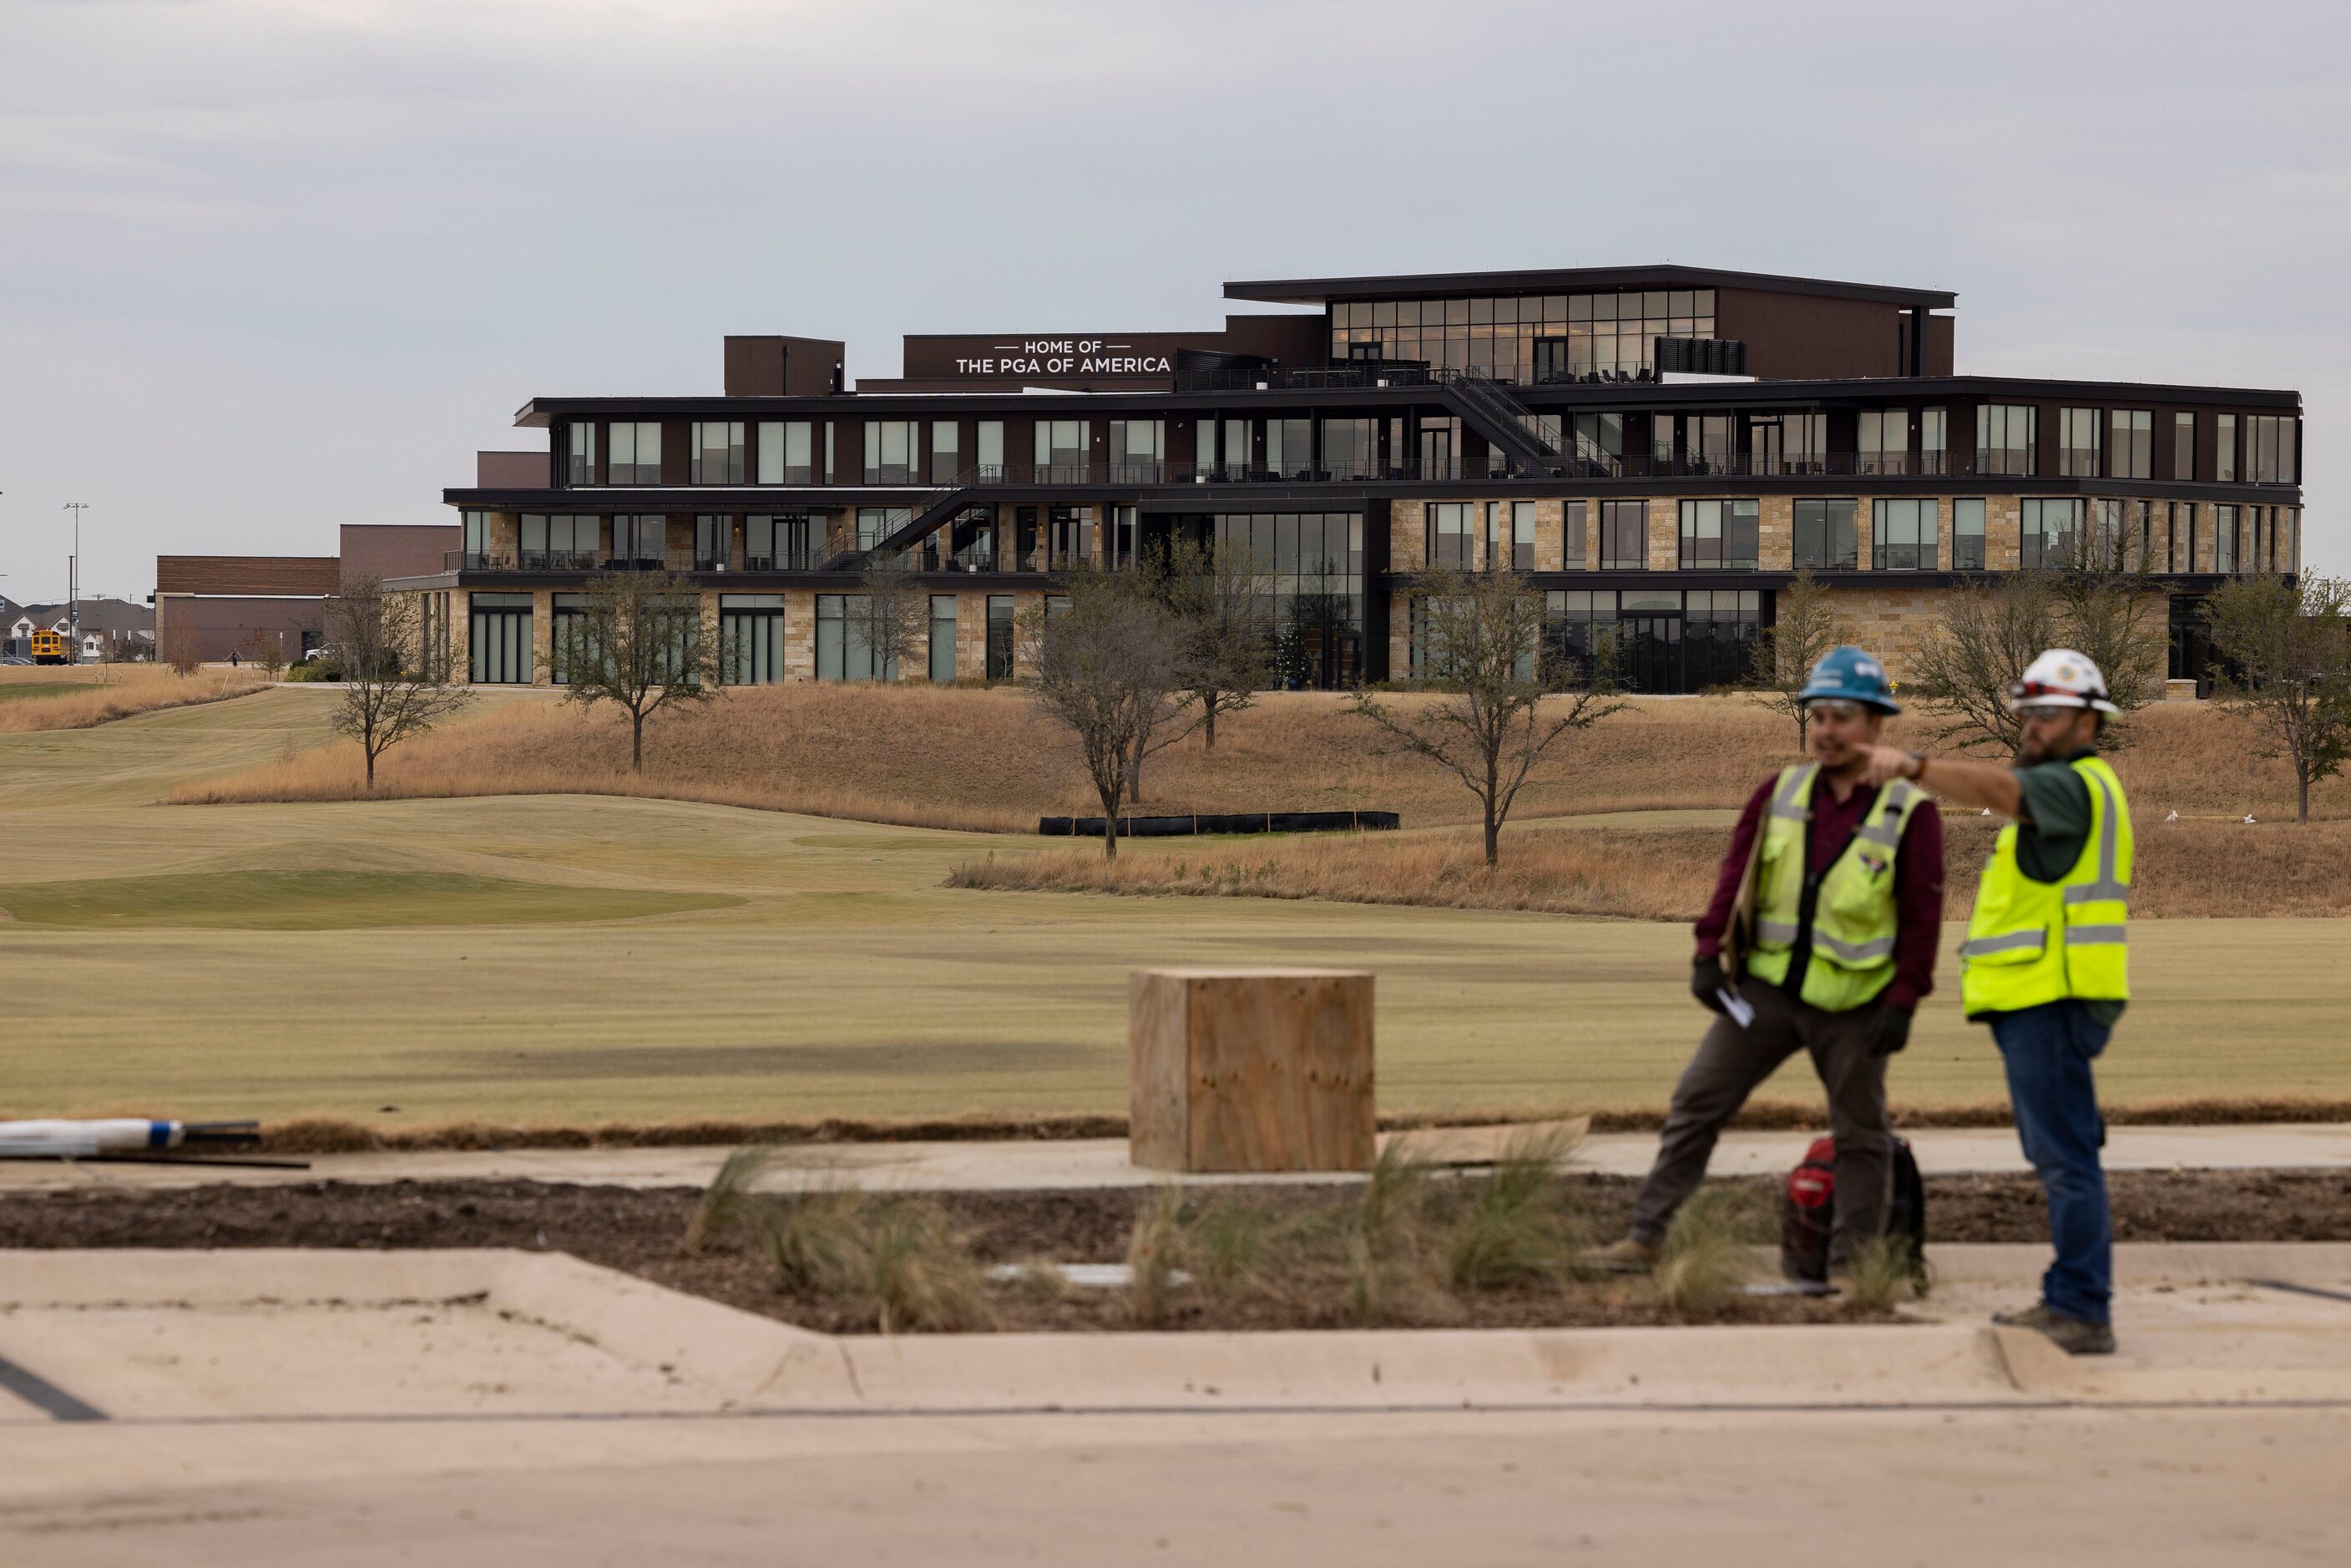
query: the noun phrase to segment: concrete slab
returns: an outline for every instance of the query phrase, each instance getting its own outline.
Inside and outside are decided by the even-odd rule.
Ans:
[[[1941,1249],[1940,1322],[1890,1327],[1602,1331],[1591,1333],[975,1336],[831,1342],[547,1255],[507,1253],[0,1253],[0,1356],[29,1359],[122,1402],[110,1421],[59,1423],[0,1394],[0,1561],[60,1567],[161,1559],[191,1565],[843,1561],[1223,1563],[1260,1559],[1381,1568],[1440,1561],[1817,1563],[1825,1537],[1900,1562],[2250,1563],[2343,1561],[2351,1541],[2340,1498],[2350,1394],[2314,1395],[2351,1333],[2351,1301],[2252,1286],[2237,1276],[2351,1282],[2351,1248],[2123,1248],[2125,1353],[2113,1365],[2034,1363],[2033,1346],[1957,1320],[2038,1269],[2036,1248]],[[170,1364],[110,1364],[156,1353],[140,1331],[163,1322]]]
[[[641,1187],[705,1186],[730,1150],[722,1146],[372,1153],[315,1156],[307,1171],[0,1161],[0,1193],[69,1186],[185,1187],[210,1184],[265,1185],[317,1181],[528,1180]],[[844,1183],[896,1190],[1017,1190],[1155,1186],[1170,1177],[1130,1165],[1124,1139],[1089,1140],[807,1145],[783,1150],[765,1183],[775,1191]],[[2206,1127],[2117,1127],[2111,1130],[2105,1160],[2109,1170],[2351,1168],[2351,1124],[2284,1124]],[[1923,1170],[1931,1176],[2028,1170],[2011,1129],[1923,1129],[1907,1134]],[[1720,1140],[1710,1169],[1721,1176],[1780,1174],[1794,1166],[1813,1134],[1805,1132],[1736,1132]],[[1624,1176],[1645,1173],[1656,1151],[1654,1134],[1591,1134],[1577,1145],[1566,1167]],[[1408,1135],[1439,1159],[1489,1158],[1525,1129],[1504,1127],[1430,1130]],[[1176,1178],[1188,1186],[1265,1182],[1309,1184],[1360,1180],[1346,1174],[1307,1173],[1268,1176],[1187,1176]]]

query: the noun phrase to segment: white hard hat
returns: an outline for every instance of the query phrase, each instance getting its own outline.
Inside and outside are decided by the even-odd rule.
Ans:
[[[2056,649],[2044,652],[2028,667],[2022,679],[2010,685],[2010,708],[2027,706],[2083,707],[2111,714],[2120,711],[2108,698],[2106,685],[2096,665],[2079,651]]]

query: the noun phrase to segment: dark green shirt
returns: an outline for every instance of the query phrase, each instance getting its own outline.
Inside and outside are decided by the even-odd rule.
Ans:
[[[2095,755],[2086,748],[2061,761],[2049,761],[2016,770],[2022,795],[2016,845],[2016,862],[2020,873],[2030,880],[2050,884],[2061,881],[2080,859],[2091,831],[2094,815],[2088,784],[2071,763]],[[2118,1000],[2086,1000],[2084,1005],[2095,1019],[2110,1029],[2126,1005]]]

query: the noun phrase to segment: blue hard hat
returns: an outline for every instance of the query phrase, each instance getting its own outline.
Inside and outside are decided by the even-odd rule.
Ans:
[[[1902,711],[1893,699],[1884,667],[1875,657],[1858,646],[1847,644],[1834,649],[1814,664],[1796,699],[1802,704],[1818,700],[1845,700],[1869,705],[1888,715]]]

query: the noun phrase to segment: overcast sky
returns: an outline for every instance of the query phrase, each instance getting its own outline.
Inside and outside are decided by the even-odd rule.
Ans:
[[[86,501],[84,590],[144,596],[157,553],[332,553],[340,522],[446,522],[439,490],[471,482],[475,449],[544,443],[508,422],[531,395],[716,392],[723,333],[779,331],[847,340],[852,376],[896,374],[901,332],[1139,330],[1216,325],[1227,277],[1674,262],[1955,289],[1960,371],[2298,388],[2306,401],[2310,558],[2351,571],[2351,528],[2341,517],[2351,340],[2344,293],[2351,177],[2342,5],[1952,5],[1354,4],[618,4],[582,0],[0,0],[0,591],[21,601],[63,595],[69,501]]]

